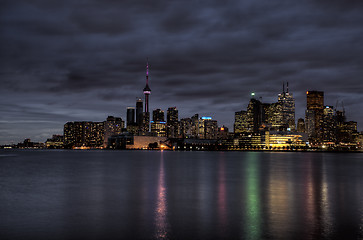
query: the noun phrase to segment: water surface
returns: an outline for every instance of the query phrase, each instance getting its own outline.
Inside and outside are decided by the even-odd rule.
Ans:
[[[0,156],[0,239],[73,239],[78,238],[101,239],[363,239],[363,154],[352,154],[292,152],[276,153],[254,152],[191,152],[127,151],[60,151],[2,150]]]

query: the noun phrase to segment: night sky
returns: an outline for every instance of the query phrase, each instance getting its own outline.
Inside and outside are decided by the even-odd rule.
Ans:
[[[126,107],[135,105],[136,97],[143,97],[142,90],[145,84],[145,64],[148,56],[150,64],[150,110],[161,108],[166,112],[167,108],[175,106],[179,109],[179,118],[191,117],[195,113],[218,120],[219,125],[225,125],[233,131],[234,112],[246,109],[252,91],[266,103],[277,102],[277,94],[282,91],[282,82],[287,81],[296,101],[296,119],[304,116],[307,89],[325,91],[325,104],[335,106],[338,100],[344,102],[347,120],[358,121],[358,130],[363,131],[363,1],[317,0],[304,1],[278,0],[249,1],[125,0],[50,1],[46,0],[1,0],[0,7],[0,144],[22,142],[26,138],[43,142],[53,134],[62,134],[64,124],[68,121],[104,121],[108,115],[126,117]]]

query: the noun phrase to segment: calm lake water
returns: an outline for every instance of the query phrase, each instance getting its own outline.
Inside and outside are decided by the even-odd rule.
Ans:
[[[220,152],[114,151],[62,151],[0,150],[0,239],[181,239],[363,239],[363,154],[311,153]]]

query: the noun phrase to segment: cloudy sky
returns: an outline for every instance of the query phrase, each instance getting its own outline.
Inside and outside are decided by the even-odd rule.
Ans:
[[[359,131],[363,130],[363,4],[360,0],[308,0],[304,1],[276,0],[215,1],[193,0],[121,0],[68,0],[60,1],[38,0],[1,0],[0,8],[0,144],[23,141],[25,137],[36,141],[44,141],[53,134],[61,134],[66,121],[104,121],[108,115],[126,117],[126,107],[135,105],[136,97],[143,97],[142,90],[145,84],[145,71],[146,57],[150,58],[150,110],[160,108],[166,111],[167,107],[176,106],[179,110],[179,118],[189,117],[196,113],[212,117],[233,130],[234,112],[246,109],[252,91],[265,102],[274,102],[282,89],[282,82],[287,81],[296,100],[296,118],[304,117],[306,102],[305,91],[310,90],[325,91],[325,104],[335,106],[338,100],[344,102],[347,118],[358,122]]]

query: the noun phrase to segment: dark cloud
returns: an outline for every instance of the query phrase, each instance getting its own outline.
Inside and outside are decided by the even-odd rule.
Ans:
[[[189,117],[195,113],[212,116],[222,123],[232,128],[234,112],[247,108],[250,92],[254,91],[266,102],[276,101],[277,95],[282,89],[282,81],[289,81],[291,90],[296,98],[297,118],[304,116],[306,90],[325,90],[326,105],[335,105],[337,100],[344,102],[348,119],[358,121],[358,129],[363,130],[362,94],[363,36],[363,5],[361,1],[322,1],[313,0],[301,2],[283,1],[207,1],[201,0],[179,1],[150,0],[135,1],[131,0],[119,1],[114,0],[66,1],[25,0],[11,1],[3,0],[0,4],[0,113],[0,143],[19,141],[26,137],[43,142],[48,134],[61,132],[65,121],[86,120],[100,121],[111,115],[126,117],[126,107],[135,105],[135,97],[141,97],[145,81],[145,65],[147,56],[150,60],[151,109],[175,106],[179,109],[180,118]]]

